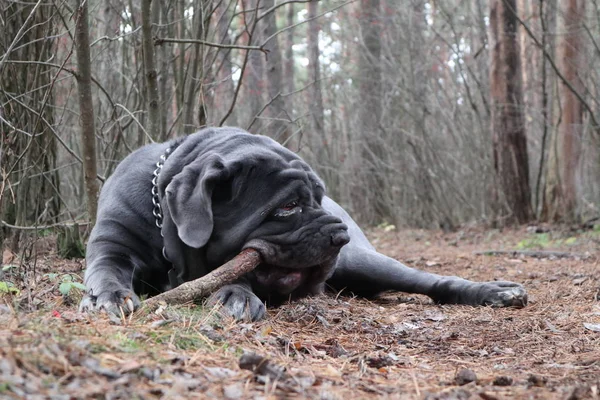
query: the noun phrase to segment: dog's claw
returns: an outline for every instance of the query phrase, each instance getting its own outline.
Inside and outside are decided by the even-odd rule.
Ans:
[[[135,309],[133,301],[132,302],[131,298],[127,298],[125,301],[125,305],[127,309],[128,313],[133,313],[133,312]]]
[[[87,312],[104,311],[110,314],[116,315],[120,317],[124,314],[132,314],[141,304],[139,298],[132,291],[125,289],[119,289],[117,290],[103,292],[96,296],[90,295],[86,295],[82,300],[79,308],[80,312]]]
[[[237,320],[247,320],[256,321],[262,319],[266,312],[265,306],[259,298],[249,289],[244,286],[236,284],[231,284],[223,287],[212,294],[207,300],[207,305],[212,306],[220,305],[221,310],[228,314]]]
[[[516,283],[500,281],[501,282],[492,282],[484,283],[485,295],[482,304],[494,307],[511,307],[522,308],[526,306],[528,302],[528,297],[525,288],[521,285]]]

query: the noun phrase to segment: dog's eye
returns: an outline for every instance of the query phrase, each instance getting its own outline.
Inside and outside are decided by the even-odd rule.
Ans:
[[[290,202],[279,208],[282,210],[288,211],[293,209],[297,207],[298,206],[298,202],[297,201],[294,201]]]
[[[274,210],[273,214],[272,214],[274,217],[283,218],[291,216],[298,213],[298,212],[302,212],[297,201],[292,201],[281,206]]]

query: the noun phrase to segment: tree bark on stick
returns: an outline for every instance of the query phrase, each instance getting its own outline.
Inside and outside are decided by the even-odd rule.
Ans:
[[[82,143],[84,176],[85,188],[87,200],[87,209],[92,226],[95,224],[97,209],[98,194],[96,152],[94,111],[92,98],[91,85],[91,66],[89,36],[88,11],[88,2],[84,0],[79,0],[78,5],[75,38],[77,43],[75,43],[78,67],[78,72],[77,76],[79,99],[80,117],[82,133],[81,137]]]
[[[204,276],[192,281],[186,282],[175,288],[148,299],[144,302],[147,307],[154,308],[158,306],[160,302],[165,302],[169,304],[182,304],[191,302],[199,298],[206,297],[217,290],[256,268],[261,263],[261,256],[255,249],[245,249],[238,255],[228,262]]]

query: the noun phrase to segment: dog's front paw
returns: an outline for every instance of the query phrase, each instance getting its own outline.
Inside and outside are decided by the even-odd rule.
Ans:
[[[141,303],[139,298],[133,291],[126,289],[116,289],[102,292],[98,295],[89,294],[85,295],[80,304],[79,309],[80,312],[84,312],[105,311],[119,316],[131,313],[140,307]]]
[[[249,289],[243,285],[231,284],[221,288],[212,294],[207,301],[207,305],[215,305],[220,304],[225,312],[233,317],[237,320],[247,320],[256,321],[263,318],[266,311],[265,306],[259,298]]]
[[[478,303],[481,305],[489,305],[493,307],[514,307],[521,308],[526,306],[528,301],[527,293],[525,289],[522,285],[516,283],[505,281],[496,281],[492,282],[481,283],[478,289]]]

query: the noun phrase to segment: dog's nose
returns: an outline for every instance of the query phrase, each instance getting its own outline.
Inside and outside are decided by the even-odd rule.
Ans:
[[[341,247],[348,243],[350,240],[350,238],[348,234],[346,229],[342,229],[334,232],[331,235],[331,243],[332,245],[337,247]]]

